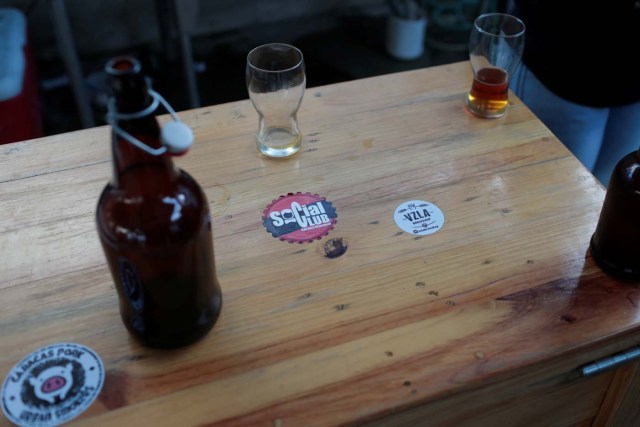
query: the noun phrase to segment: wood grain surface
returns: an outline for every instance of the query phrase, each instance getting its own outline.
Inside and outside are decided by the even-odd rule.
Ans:
[[[119,317],[117,296],[98,241],[94,220],[97,199],[111,172],[109,128],[103,127],[0,147],[0,376],[5,377],[14,364],[36,348],[56,342],[76,342],[93,348],[102,358],[108,374],[100,398],[75,421],[80,425],[171,425],[294,426],[358,424],[402,425],[508,425],[519,416],[532,422],[524,425],[592,425],[600,408],[624,407],[606,397],[608,386],[629,387],[615,372],[584,380],[575,376],[578,366],[639,343],[640,295],[637,285],[612,279],[595,267],[587,248],[606,191],[515,96],[506,117],[484,121],[464,111],[463,99],[472,79],[468,62],[307,89],[299,115],[304,150],[288,160],[259,158],[253,141],[258,117],[248,100],[179,113],[193,127],[197,140],[191,152],[176,162],[197,179],[207,194],[213,216],[215,255],[224,303],[219,321],[207,338],[182,350],[160,351],[141,347],[126,331]],[[292,192],[308,192],[324,196],[337,209],[337,224],[327,237],[313,243],[293,244],[274,239],[262,226],[262,210],[277,197]],[[445,214],[445,226],[435,234],[417,237],[401,231],[392,219],[395,208],[403,202],[416,199],[436,203]],[[326,258],[323,246],[330,238],[341,238],[348,248],[344,256]]]

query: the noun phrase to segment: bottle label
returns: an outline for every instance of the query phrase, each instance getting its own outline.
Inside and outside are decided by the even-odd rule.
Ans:
[[[321,196],[308,193],[290,193],[275,200],[263,211],[263,225],[272,236],[284,241],[302,243],[309,242],[318,239],[327,234],[333,229],[337,221],[337,214],[331,203]]]
[[[443,227],[445,218],[443,213],[438,206],[429,202],[418,200],[412,200],[403,203],[396,208],[394,214],[394,219],[398,227],[405,232],[420,236],[432,234],[438,231]]]
[[[56,426],[68,421],[85,411],[97,397],[104,383],[104,366],[99,356],[89,348],[75,343],[59,343],[38,349],[24,358],[13,367],[4,381],[1,395],[3,412],[10,421],[20,426]]]
[[[125,258],[119,258],[119,266],[120,278],[125,295],[131,306],[136,313],[141,313],[144,308],[144,295],[141,283],[135,267]]]

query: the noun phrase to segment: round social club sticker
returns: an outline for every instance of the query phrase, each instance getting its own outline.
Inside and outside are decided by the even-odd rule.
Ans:
[[[416,235],[427,235],[435,233],[443,227],[445,218],[443,212],[434,204],[429,202],[418,200],[411,200],[403,203],[397,207],[394,213],[394,219],[398,227],[404,231]]]
[[[92,350],[82,345],[71,343],[59,343],[38,349],[23,359],[10,371],[3,384],[1,396],[3,412],[10,421],[20,426],[57,426],[74,418],[88,408],[99,394],[104,382],[104,366],[98,355]]]
[[[301,243],[310,242],[320,238],[331,231],[337,221],[337,214],[331,203],[321,196],[308,193],[290,193],[280,197],[267,206],[263,214],[263,224],[266,229],[274,237],[284,241]]]

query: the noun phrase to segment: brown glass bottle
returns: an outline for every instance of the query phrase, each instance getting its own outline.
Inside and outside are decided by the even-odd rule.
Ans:
[[[152,155],[136,147],[114,131],[112,137],[113,179],[104,189],[99,199],[96,214],[98,232],[119,297],[121,317],[128,330],[144,344],[152,347],[167,348],[183,346],[200,339],[212,328],[220,313],[222,301],[220,287],[216,278],[210,214],[205,194],[195,180],[185,172],[175,167],[170,154]],[[118,114],[131,114],[145,110],[152,102],[139,62],[129,56],[112,59],[106,66]],[[160,127],[152,113],[143,117],[117,121],[115,125],[152,148],[161,148]]]
[[[640,280],[640,152],[636,151],[625,156],[617,165],[612,174],[596,230],[592,237],[590,249],[592,256],[601,268],[613,275],[634,280]]]

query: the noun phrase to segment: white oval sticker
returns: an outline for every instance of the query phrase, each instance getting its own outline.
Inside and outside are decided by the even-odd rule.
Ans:
[[[415,235],[427,235],[435,233],[443,227],[445,218],[443,213],[437,205],[429,202],[418,200],[412,200],[403,203],[397,207],[394,213],[394,220],[399,228],[408,233]]]
[[[59,343],[38,349],[16,364],[5,379],[2,388],[2,409],[9,420],[20,426],[39,426],[46,427],[59,425],[72,419],[88,408],[98,396],[104,382],[104,366],[98,355],[87,347],[72,343]]]

